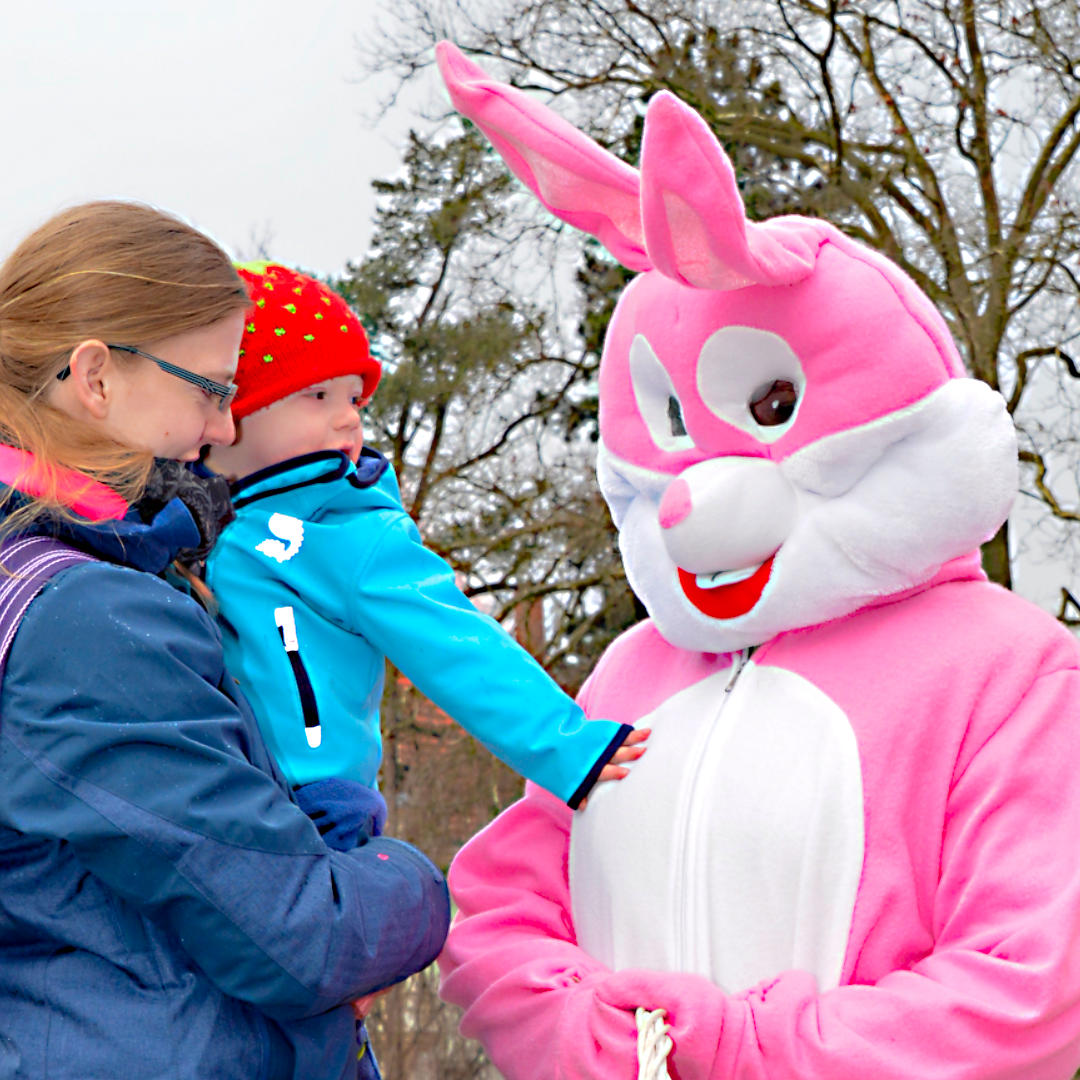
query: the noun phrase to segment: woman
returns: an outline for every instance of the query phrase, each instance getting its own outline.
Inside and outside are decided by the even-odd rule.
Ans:
[[[229,407],[248,295],[225,254],[201,233],[149,207],[104,201],[66,210],[27,238],[0,269],[0,522],[5,552],[26,536],[51,535],[90,557],[52,576],[20,620],[0,689],[0,1078],[335,1078],[356,1075],[351,1002],[429,964],[446,934],[448,908],[442,876],[419,852],[381,837],[347,852],[331,851],[290,796],[223,664],[219,638],[206,612],[159,577],[181,549],[205,550],[213,541],[221,512],[208,490],[175,463],[195,460],[202,445],[230,443],[234,433]]]

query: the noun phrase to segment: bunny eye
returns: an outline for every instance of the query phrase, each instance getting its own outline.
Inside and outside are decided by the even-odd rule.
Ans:
[[[755,421],[763,427],[773,427],[787,423],[794,413],[798,398],[798,394],[794,385],[790,380],[776,379],[759,387],[754,391],[748,404],[749,410]]]
[[[635,402],[650,438],[659,449],[667,453],[675,453],[691,449],[695,446],[688,432],[681,403],[670,375],[655,354],[647,339],[639,333],[632,342],[629,355],[629,370]]]
[[[667,404],[667,415],[670,428],[670,436],[677,438],[686,437],[688,433],[684,421],[680,404],[677,397],[669,394]]]
[[[762,444],[775,443],[786,435],[795,423],[805,398],[807,383],[801,362],[789,343],[778,334],[752,327],[729,325],[716,330],[701,346],[697,372],[697,388],[703,404],[719,419],[746,433]]]

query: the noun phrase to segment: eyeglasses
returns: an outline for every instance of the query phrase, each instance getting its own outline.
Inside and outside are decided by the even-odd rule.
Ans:
[[[218,409],[223,412],[227,411],[236,397],[238,387],[233,383],[223,384],[152,355],[136,347],[124,344],[106,343],[106,348],[130,353],[150,360],[165,372],[192,384],[206,392],[219,398]],[[57,374],[58,381],[64,381],[71,373],[69,365]]]

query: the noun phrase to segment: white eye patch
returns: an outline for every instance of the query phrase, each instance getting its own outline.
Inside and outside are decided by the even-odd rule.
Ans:
[[[783,338],[772,332],[741,326],[727,326],[718,330],[705,341],[700,353],[697,376],[697,388],[703,402],[719,418],[766,443],[774,442],[787,432],[795,420],[805,386],[805,378],[799,358]],[[762,389],[778,381],[790,383],[798,398],[786,422],[767,425],[760,424],[751,411],[751,402],[761,394]]]
[[[671,453],[692,448],[694,444],[686,430],[681,404],[670,376],[657,357],[647,339],[639,333],[633,340],[629,354],[629,370],[637,406],[652,439],[660,450]]]

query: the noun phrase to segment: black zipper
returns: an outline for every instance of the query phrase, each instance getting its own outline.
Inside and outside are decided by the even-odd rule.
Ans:
[[[321,734],[315,734],[320,727],[318,710],[313,687],[300,654],[292,607],[284,607],[275,610],[275,619],[279,635],[291,668],[298,691],[308,744],[314,749],[321,743]]]
[[[296,683],[299,694],[305,727],[309,729],[320,726],[317,706],[313,689],[307,672],[299,652],[286,651]]]

